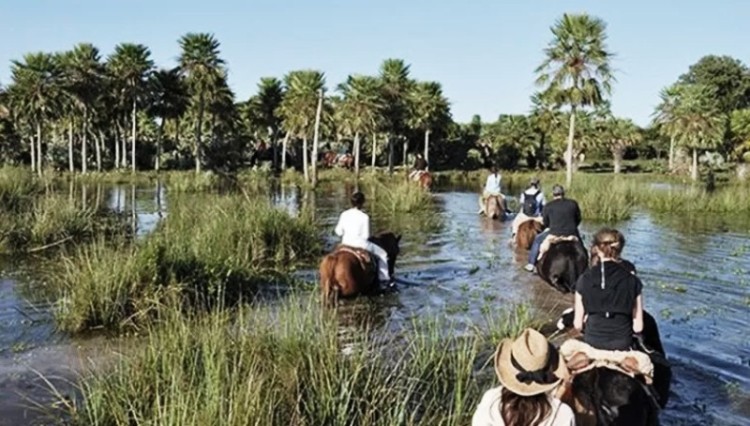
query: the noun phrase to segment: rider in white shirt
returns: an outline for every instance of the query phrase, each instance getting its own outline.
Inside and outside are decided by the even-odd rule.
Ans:
[[[364,249],[373,254],[377,260],[378,279],[383,282],[391,284],[391,280],[388,267],[388,256],[385,250],[369,241],[370,233],[370,223],[369,216],[361,210],[365,201],[364,193],[356,192],[351,197],[352,208],[341,213],[338,223],[335,229],[335,233],[342,238],[341,243],[347,246]]]
[[[502,199],[502,204],[504,209],[506,208],[505,199],[501,192],[501,181],[502,177],[500,173],[498,172],[497,167],[493,166],[490,174],[487,178],[480,201],[480,207],[479,214],[483,214],[484,212],[486,200],[489,196],[500,196]]]

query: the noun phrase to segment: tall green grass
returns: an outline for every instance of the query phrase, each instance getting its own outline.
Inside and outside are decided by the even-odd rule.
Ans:
[[[38,179],[28,170],[15,167],[3,166],[0,170],[0,209],[11,212],[15,212],[27,207],[32,202],[34,197],[43,193],[45,188],[43,182]]]
[[[84,206],[64,195],[51,194],[37,196],[26,202],[29,204],[20,210],[12,211],[0,210],[0,253],[13,254],[31,251],[39,251],[47,247],[54,247],[91,241],[99,237],[110,238],[129,237],[133,233],[126,216],[97,205]]]
[[[93,328],[122,329],[140,325],[159,315],[166,300],[176,296],[187,307],[211,308],[222,303],[234,303],[243,298],[251,298],[259,291],[275,282],[286,282],[296,266],[308,262],[319,254],[321,244],[318,231],[311,219],[305,216],[297,218],[271,206],[266,199],[248,199],[235,195],[176,198],[167,217],[152,234],[133,246],[108,244],[103,241],[80,249],[72,255],[63,259],[64,266],[53,281],[58,287],[53,293],[59,301],[55,317],[63,330],[78,332]]]
[[[105,370],[92,372],[81,381],[82,403],[68,405],[74,424],[97,425],[293,425],[468,425],[482,393],[493,381],[490,367],[478,372],[490,357],[497,341],[487,333],[477,332],[459,337],[437,321],[430,321],[386,337],[371,329],[357,329],[343,344],[335,314],[320,311],[317,299],[291,297],[278,305],[238,309],[234,316],[225,311],[192,318],[171,314],[160,324],[151,326],[144,341]]]

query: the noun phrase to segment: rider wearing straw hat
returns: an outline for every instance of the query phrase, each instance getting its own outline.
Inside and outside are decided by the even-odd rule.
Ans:
[[[485,393],[473,416],[472,426],[540,425],[547,426],[571,426],[575,424],[574,414],[571,408],[553,394],[569,375],[564,361],[558,352],[544,336],[532,329],[526,329],[517,340],[505,339],[500,343],[495,354],[495,372],[502,386],[491,389]]]

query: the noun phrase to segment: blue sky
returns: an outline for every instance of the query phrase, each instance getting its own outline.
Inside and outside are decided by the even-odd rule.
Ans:
[[[82,41],[94,43],[107,56],[118,42],[138,42],[149,46],[158,65],[172,67],[179,52],[177,38],[187,32],[213,32],[220,41],[223,56],[230,67],[230,84],[240,100],[252,95],[261,76],[281,76],[292,69],[313,68],[326,72],[329,87],[334,87],[351,73],[374,74],[383,58],[401,57],[411,64],[413,77],[441,81],[457,121],[468,121],[473,114],[480,114],[484,120],[493,120],[501,113],[526,113],[529,109],[529,97],[534,90],[534,70],[543,58],[542,50],[552,38],[549,28],[563,12],[588,12],[608,22],[609,46],[616,54],[617,81],[612,98],[614,112],[646,125],[661,88],[672,82],[704,54],[728,54],[750,63],[750,2],[739,0],[704,1],[500,0],[429,1],[423,0],[342,0],[212,1],[178,0],[0,0],[0,84],[8,84],[10,62],[27,52],[65,50]]]

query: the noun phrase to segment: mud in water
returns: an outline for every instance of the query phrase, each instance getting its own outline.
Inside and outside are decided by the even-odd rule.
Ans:
[[[675,366],[671,402],[661,416],[664,425],[750,425],[750,270],[750,218],[727,217],[653,216],[642,211],[629,220],[616,225],[628,238],[624,256],[635,263],[645,286],[644,294],[646,307],[657,319],[667,353]],[[350,303],[347,310],[351,324],[380,328],[384,332],[406,326],[414,319],[438,316],[458,327],[483,327],[487,313],[523,302],[549,317],[572,305],[572,296],[560,294],[536,277],[522,270],[526,253],[515,253],[509,244],[511,225],[477,216],[477,193],[461,191],[436,192],[434,212],[402,216],[374,215],[374,229],[396,229],[404,235],[396,274],[403,283],[397,295]],[[72,340],[55,332],[47,306],[36,304],[23,283],[33,279],[33,263],[4,261],[0,283],[0,424],[31,424],[36,412],[19,407],[30,405],[23,395],[42,396],[39,386],[46,386],[35,371],[57,379],[62,390],[76,369],[113,351],[103,347],[117,343],[100,340]],[[146,235],[168,212],[168,191],[161,187],[136,188],[125,186],[108,189],[108,204],[114,209],[130,213],[139,235]],[[305,207],[314,208],[321,225],[333,229],[338,213],[347,207],[347,193],[351,188],[342,187],[306,194],[295,188],[282,188],[270,195],[275,202],[294,213]],[[588,238],[601,224],[585,223],[581,229]]]

